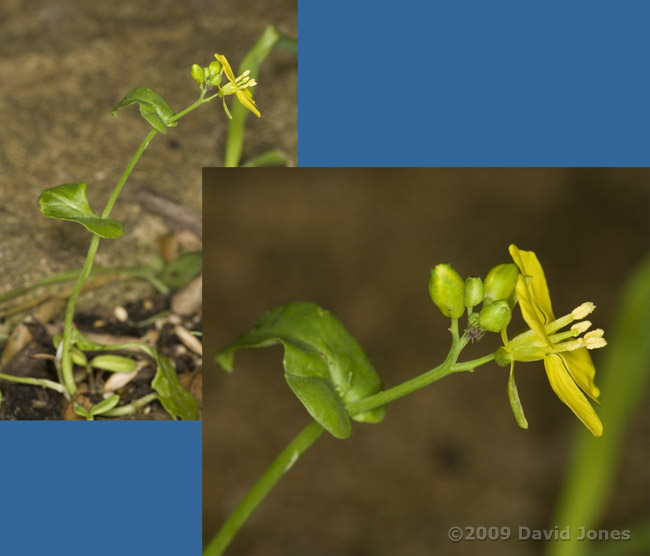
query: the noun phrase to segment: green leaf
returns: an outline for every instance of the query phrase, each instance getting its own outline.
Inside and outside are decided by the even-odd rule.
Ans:
[[[179,383],[176,371],[168,358],[163,355],[156,352],[156,360],[158,365],[157,372],[152,382],[152,386],[158,394],[160,402],[169,414],[175,418],[179,417],[184,420],[194,420],[198,419],[198,404],[195,398],[186,390]]]
[[[117,238],[124,234],[124,228],[122,224],[113,218],[97,216],[91,209],[86,195],[86,183],[77,182],[58,186],[44,190],[39,197],[40,209],[44,216],[77,222],[81,224],[93,233],[103,238]]]
[[[174,289],[178,289],[184,286],[201,273],[202,269],[202,251],[196,251],[181,254],[167,265],[157,276],[165,285]]]
[[[109,397],[96,404],[91,408],[90,413],[92,415],[99,415],[107,412],[116,407],[119,402],[120,397],[116,394],[114,394]]]
[[[119,350],[135,348],[147,354],[156,361],[157,372],[152,382],[152,387],[158,394],[159,400],[167,412],[174,418],[180,417],[184,420],[198,420],[198,404],[195,398],[186,390],[179,383],[176,371],[169,359],[150,346],[137,342],[132,342],[110,345],[100,344],[89,339],[76,329],[73,329],[73,341],[76,346],[85,351],[114,350]]]
[[[151,124],[156,130],[164,134],[167,134],[167,128],[177,126],[178,122],[171,119],[176,115],[174,111],[165,100],[165,99],[153,90],[146,87],[138,87],[127,93],[121,101],[112,111],[112,116],[117,116],[118,110],[122,107],[136,103],[139,105],[141,114],[145,120]]]
[[[73,407],[76,414],[80,416],[84,417],[88,419],[93,415],[81,405],[76,402],[73,402]]]
[[[262,315],[251,331],[218,353],[215,360],[227,371],[232,371],[236,351],[242,348],[255,348],[281,344],[285,347],[283,363],[286,381],[312,417],[336,438],[347,438],[351,433],[351,424],[345,405],[377,393],[382,389],[381,379],[358,343],[347,331],[336,317],[313,303],[295,302],[277,308]],[[385,406],[352,416],[355,421],[377,423],[385,417]]]
[[[287,166],[288,160],[287,155],[278,149],[271,149],[251,159],[242,165],[242,167],[259,167],[282,166]]]
[[[90,365],[95,368],[120,373],[128,373],[134,371],[138,365],[136,361],[131,358],[113,354],[103,354],[95,357],[90,361]]]

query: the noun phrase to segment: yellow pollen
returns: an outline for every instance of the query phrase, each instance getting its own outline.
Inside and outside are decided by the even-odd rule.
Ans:
[[[586,347],[584,339],[580,338],[580,339],[568,342],[564,345],[565,349],[565,351],[573,351],[583,347]]]
[[[604,347],[608,344],[603,337],[604,331],[601,329],[597,329],[587,333],[584,337],[585,346],[588,349],[596,349]]]
[[[576,337],[587,331],[591,326],[592,323],[589,321],[582,321],[572,325],[571,329]]]
[[[571,312],[572,316],[576,321],[582,319],[595,310],[595,306],[592,302],[585,302]]]

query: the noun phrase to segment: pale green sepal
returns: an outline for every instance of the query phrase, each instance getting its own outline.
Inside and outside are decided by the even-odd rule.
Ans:
[[[508,383],[508,396],[513,413],[516,421],[519,426],[524,429],[528,429],[528,423],[525,417],[522,405],[520,400],[515,382],[514,373],[514,363],[512,363]]]

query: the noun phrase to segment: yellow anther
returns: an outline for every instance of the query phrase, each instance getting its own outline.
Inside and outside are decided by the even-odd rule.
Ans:
[[[593,303],[589,302],[585,302],[575,309],[571,313],[574,320],[580,320],[584,318],[589,314],[594,311],[595,307]]]
[[[589,321],[581,321],[571,326],[571,329],[576,337],[587,331],[591,326],[592,323]]]

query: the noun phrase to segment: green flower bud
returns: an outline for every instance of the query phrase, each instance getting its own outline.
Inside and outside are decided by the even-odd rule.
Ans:
[[[201,84],[205,81],[205,76],[203,68],[197,64],[193,64],[191,68],[191,74],[192,78],[198,83]]]
[[[512,313],[508,303],[506,300],[498,300],[483,306],[483,307],[479,313],[479,326],[489,332],[498,332],[505,328],[509,323],[511,319]]]
[[[220,74],[221,68],[222,67],[220,62],[216,60],[212,62],[211,62],[208,67],[208,72],[210,77]]]
[[[137,365],[136,361],[130,358],[112,354],[106,354],[104,355],[98,355],[91,360],[91,366],[95,368],[107,370],[113,372],[130,372],[136,369]]]
[[[504,300],[510,298],[515,289],[519,273],[518,267],[512,263],[502,264],[496,266],[489,271],[484,281],[484,288],[485,302],[488,303],[498,300]]]
[[[483,283],[480,277],[468,277],[465,281],[465,295],[464,302],[466,307],[473,307],[479,304],[483,301],[484,291]]]
[[[465,299],[465,285],[463,280],[457,272],[448,264],[440,264],[435,266],[432,270],[429,283],[429,292],[432,300],[445,316],[456,319],[461,317],[465,310],[464,297]]]

